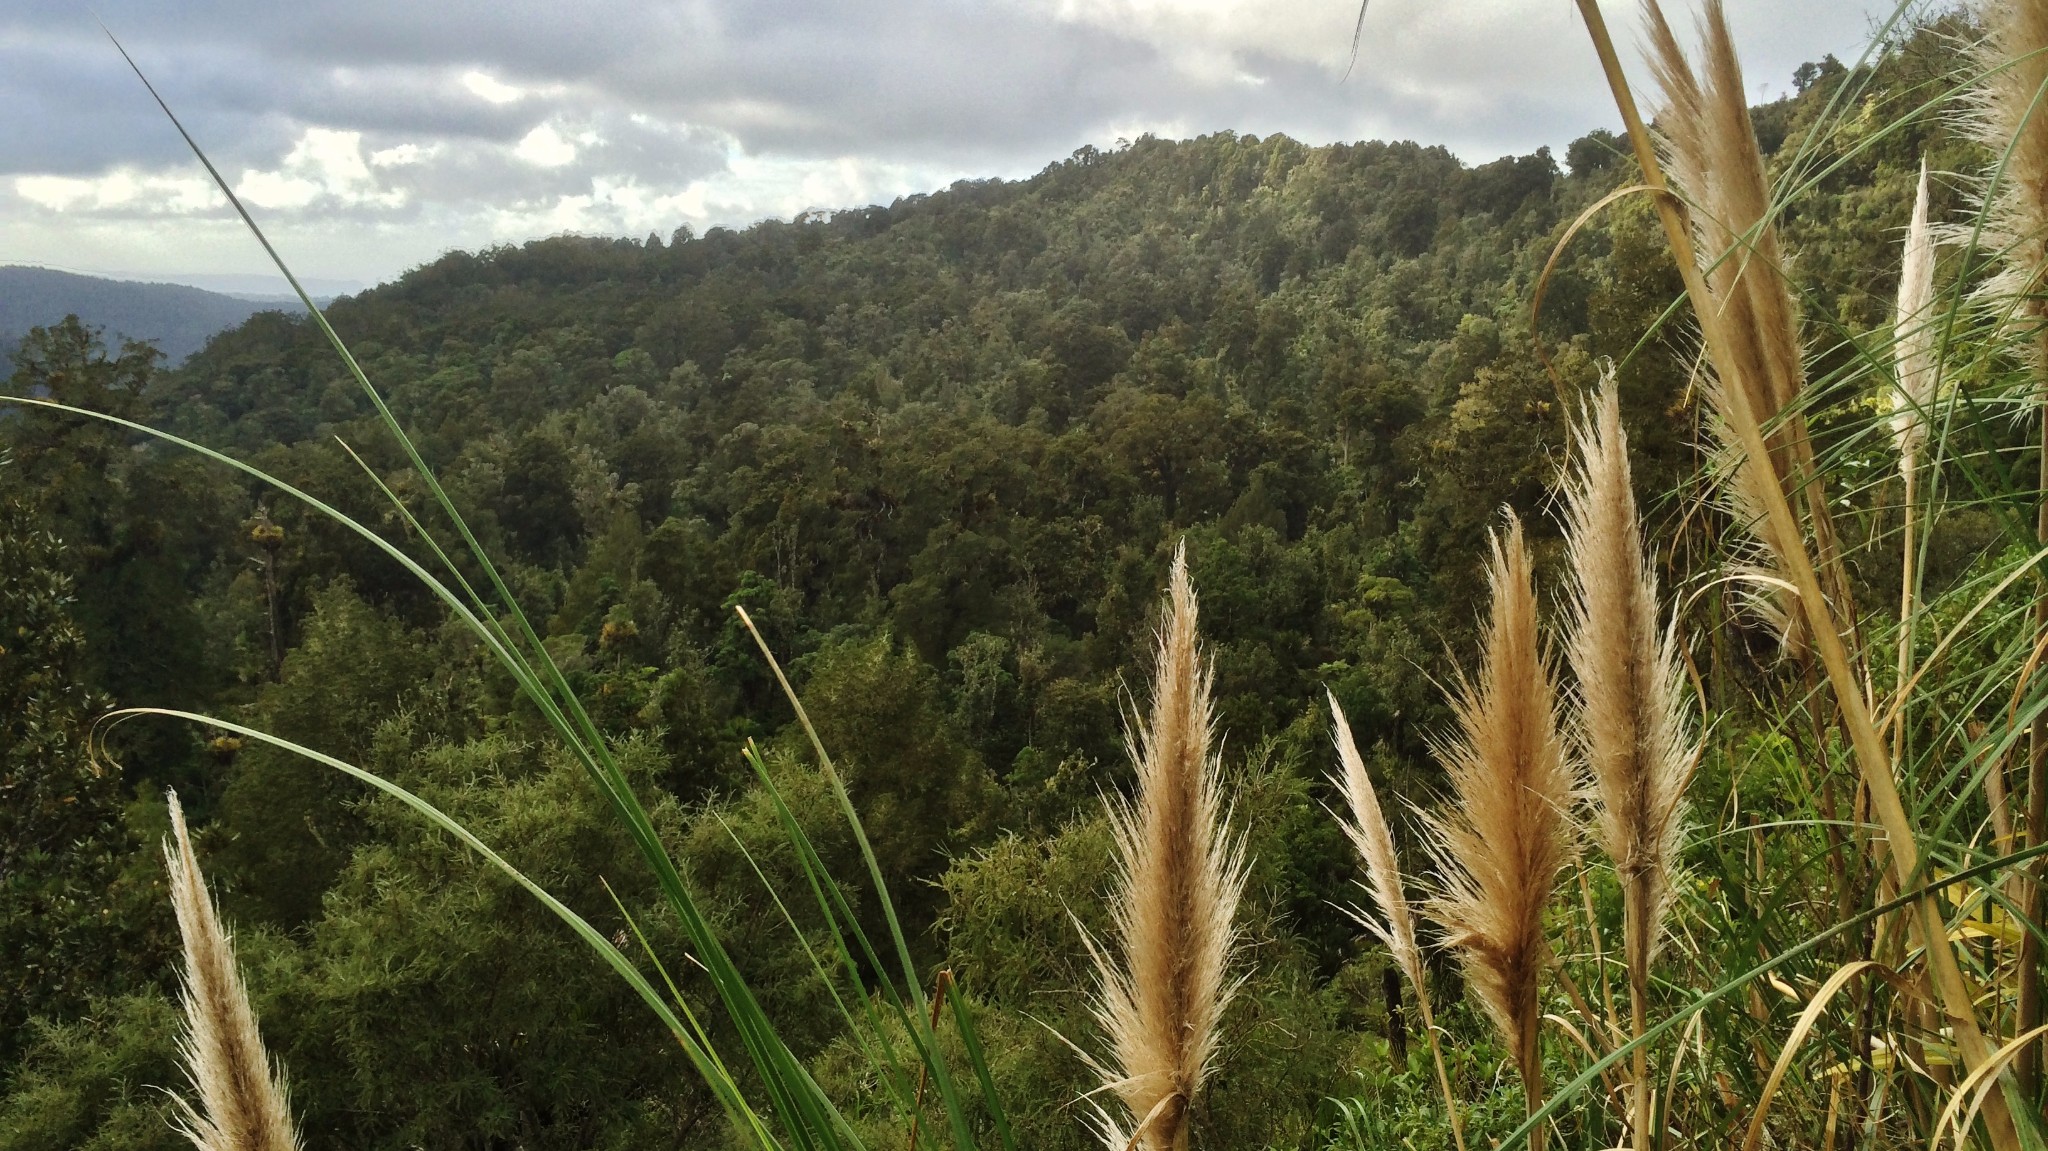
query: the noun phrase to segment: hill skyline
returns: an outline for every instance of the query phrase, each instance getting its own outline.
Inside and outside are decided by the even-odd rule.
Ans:
[[[32,328],[52,326],[75,314],[89,326],[103,329],[111,342],[124,338],[154,342],[172,364],[181,363],[214,335],[237,327],[264,310],[301,311],[299,303],[288,296],[211,290],[179,283],[88,275],[40,266],[0,264],[0,342],[12,349]],[[261,283],[257,277],[226,277],[227,282]],[[333,296],[314,297],[323,307]]]

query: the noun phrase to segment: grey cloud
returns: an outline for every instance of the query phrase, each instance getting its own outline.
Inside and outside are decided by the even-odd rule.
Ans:
[[[726,155],[718,144],[684,132],[662,132],[638,126],[622,118],[596,118],[583,125],[600,136],[600,143],[579,145],[576,161],[554,168],[543,168],[508,157],[503,151],[462,144],[446,145],[443,153],[417,165],[381,171],[387,182],[408,190],[410,210],[425,204],[486,200],[502,204],[538,205],[561,197],[589,193],[593,177],[634,177],[643,181],[678,187],[723,169]]]
[[[903,157],[959,148],[976,160],[1021,151],[1056,152],[1113,119],[1186,120],[1189,109],[1205,108],[1206,127],[1238,127],[1237,116],[1294,107],[1293,120],[1335,136],[1400,117],[1416,136],[1459,130],[1476,139],[1531,139],[1520,104],[1495,128],[1471,132],[1375,89],[1369,75],[1342,86],[1325,69],[1264,63],[1264,89],[1236,90],[1183,76],[1151,45],[1005,3],[911,0],[855,5],[819,0],[767,0],[757,3],[620,3],[601,10],[547,0],[277,4],[217,0],[168,8],[134,1],[110,5],[106,16],[195,117],[219,127],[229,147],[239,143],[273,113],[299,120],[440,137],[510,140],[530,126],[532,102],[496,107],[449,88],[452,77],[470,66],[523,86],[561,85],[625,107],[730,131],[749,149],[806,154],[853,152]],[[115,103],[98,94],[70,108],[39,108],[46,129],[19,128],[8,157],[54,152],[75,122]],[[1520,44],[1472,44],[1456,63],[1467,81],[1510,76]],[[39,62],[10,52],[8,87],[49,84],[55,71],[84,64],[74,42],[59,57]],[[1759,5],[1748,22],[1778,41],[1804,10],[1829,0]],[[44,30],[79,24],[78,10],[34,0],[24,20]],[[137,116],[123,115],[114,126],[123,145],[141,134]],[[1589,113],[1601,106],[1595,89],[1568,103]],[[1758,76],[1781,83],[1788,62]],[[106,85],[107,68],[90,68],[94,84]]]
[[[283,92],[266,92],[254,85],[236,93],[238,106],[253,112],[268,107],[302,122],[339,125],[385,135],[504,142],[515,141],[532,127],[537,114],[529,107],[490,104],[465,91],[446,68],[432,70],[409,66],[380,65],[324,70],[305,76],[296,88]]]
[[[593,179],[633,182],[667,195],[724,170],[729,144],[754,157],[823,162],[845,156],[928,175],[1023,175],[1085,143],[1156,124],[1181,131],[1285,132],[1310,141],[1386,137],[1446,144],[1472,162],[1568,140],[1615,118],[1568,7],[1504,0],[1375,0],[1360,67],[1342,84],[1329,66],[1253,45],[1225,45],[1236,76],[1186,67],[1171,45],[1132,27],[1055,20],[1049,0],[623,0],[599,8],[550,0],[309,0],[289,5],[257,0],[102,0],[101,12],[226,171],[275,170],[309,127],[362,132],[366,152],[410,144],[432,151],[421,164],[375,170],[377,185],[406,192],[404,207],[322,200],[307,208],[346,221],[472,221],[494,210],[534,214],[563,197],[590,195]],[[119,167],[168,172],[187,163],[182,147],[76,0],[14,0],[0,22],[0,194],[16,175],[94,176]],[[1793,65],[1826,51],[1852,54],[1868,24],[1860,8],[1889,0],[1729,0],[1754,81],[1783,87]],[[1417,60],[1402,37],[1447,36],[1453,13],[1529,12],[1542,18],[1483,39],[1455,42],[1455,56]],[[574,162],[549,169],[516,159],[512,147],[543,122],[569,137],[593,131],[602,142],[579,144]],[[463,88],[461,74],[474,69],[530,94],[496,105]]]
[[[74,37],[16,37],[0,27],[0,106],[8,110],[0,119],[0,170],[78,174],[104,167],[111,152],[134,162],[153,164],[174,161],[184,148],[167,135],[161,113],[137,98],[141,91],[105,41]]]

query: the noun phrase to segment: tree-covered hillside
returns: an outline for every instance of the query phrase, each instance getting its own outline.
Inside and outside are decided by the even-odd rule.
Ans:
[[[239,326],[252,315],[265,310],[299,311],[298,305],[275,300],[257,301],[177,284],[132,282],[26,266],[0,266],[0,337],[11,350],[31,328],[59,323],[68,313],[106,331],[110,339],[125,337],[151,342],[173,363],[180,363],[215,334]]]
[[[1024,1146],[1088,1147],[1086,1067],[1059,1036],[1094,1043],[1081,924],[1100,930],[1112,841],[1101,798],[1129,786],[1124,716],[1141,693],[1168,560],[1184,540],[1214,664],[1226,769],[1254,861],[1245,914],[1253,975],[1234,1006],[1196,1139],[1207,1147],[1319,1146],[1334,1098],[1377,1091],[1393,1138],[1435,1139],[1428,1078],[1407,1060],[1382,951],[1332,904],[1353,901],[1356,861],[1328,814],[1328,687],[1376,765],[1418,803],[1442,783],[1428,746],[1449,720],[1440,684],[1473,643],[1486,529],[1511,506],[1557,562],[1552,499],[1570,408],[1608,359],[1617,364],[1645,502],[1661,527],[1685,520],[1701,425],[1684,314],[1648,339],[1681,289],[1647,200],[1624,196],[1577,233],[1530,310],[1546,261],[1574,218],[1636,175],[1617,138],[1596,130],[1565,149],[1474,165],[1417,143],[1309,145],[1230,133],[1080,152],[1027,180],[970,182],[891,205],[641,240],[565,237],[443,258],[327,313],[441,478],[637,781],[742,965],[819,1080],[894,1146],[876,1088],[762,878],[792,892],[804,882],[767,792],[740,756],[750,739],[840,875],[863,874],[781,694],[733,608],[757,620],[844,768],[923,963],[949,967],[983,1014],[983,1037]],[[514,685],[406,572],[341,528],[209,461],[101,424],[15,408],[0,425],[0,1149],[176,1147],[161,1086],[177,1087],[168,912],[159,887],[164,787],[177,786],[243,947],[257,1004],[318,1145],[369,1148],[721,1147],[730,1133],[714,1099],[636,1001],[536,904],[389,800],[275,749],[153,718],[91,730],[106,706],[174,706],[226,716],[378,771],[453,811],[624,946],[629,910],[658,948],[681,949],[619,827]],[[264,312],[172,370],[69,321],[23,340],[6,390],[116,413],[248,460],[426,555],[379,481],[447,547],[455,538],[319,332],[302,318]],[[1800,70],[1798,93],[1754,112],[1775,159],[1848,157],[1794,202],[1782,225],[1821,367],[1889,320],[1895,249],[1922,154],[1959,169],[1974,155],[1929,120],[1856,149],[1954,63],[1943,36],[1926,31],[1884,55],[1860,117],[1829,106],[1856,74],[1831,60]],[[1440,974],[1480,1125],[1520,1109],[1490,1077],[1500,1057],[1447,967]],[[1741,678],[1754,633],[1727,622],[1706,673]],[[797,929],[818,940],[814,909],[791,906]]]

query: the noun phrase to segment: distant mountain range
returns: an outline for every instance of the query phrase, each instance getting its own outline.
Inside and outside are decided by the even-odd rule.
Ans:
[[[301,311],[301,305],[291,297],[218,292],[177,284],[124,281],[28,266],[0,266],[0,353],[11,352],[30,328],[58,323],[68,314],[77,314],[86,324],[103,328],[110,343],[125,338],[153,341],[175,365],[202,347],[210,336],[237,326],[256,313],[271,310]],[[0,357],[0,376],[5,374],[4,357]]]

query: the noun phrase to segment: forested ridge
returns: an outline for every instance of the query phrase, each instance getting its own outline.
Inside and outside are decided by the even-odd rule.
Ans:
[[[108,340],[130,337],[152,341],[174,365],[201,347],[209,337],[240,324],[258,311],[283,307],[283,300],[258,301],[177,284],[130,282],[30,266],[0,265],[0,345],[12,351],[32,327],[51,324],[73,313],[89,324],[103,326]],[[297,304],[283,310],[297,311]]]
[[[1252,958],[1195,1131],[1205,1147],[1322,1146],[1332,1098],[1378,1093],[1391,1137],[1431,1128],[1431,1080],[1394,1045],[1381,949],[1333,905],[1354,902],[1357,861],[1329,816],[1327,686],[1396,790],[1421,803],[1442,783],[1428,743],[1449,721],[1441,684],[1473,643],[1487,528],[1513,507],[1557,562],[1552,496],[1573,403],[1615,361],[1644,501],[1660,526],[1686,519],[1701,427],[1685,313],[1645,341],[1682,291],[1647,200],[1624,195],[1579,230],[1530,308],[1545,262],[1579,213],[1636,177],[1622,141],[1595,131],[1566,148],[1474,165],[1417,143],[1326,145],[1228,133],[1083,150],[1027,180],[971,182],[879,207],[641,240],[562,237],[441,259],[327,311],[447,487],[624,760],[772,1015],[858,1124],[887,1116],[764,878],[791,892],[803,876],[741,751],[750,739],[841,875],[860,874],[791,712],[733,607],[759,622],[850,782],[923,962],[949,968],[982,1013],[982,1039],[1026,1146],[1092,1146],[1077,1099],[1094,1084],[1060,1036],[1091,1041],[1084,927],[1100,932],[1112,844],[1101,798],[1129,787],[1125,713],[1139,701],[1168,560],[1184,540],[1213,661],[1226,772],[1253,862],[1245,916]],[[17,407],[0,417],[0,1149],[177,1147],[162,1087],[179,1087],[171,958],[176,945],[158,855],[167,785],[184,797],[312,1145],[362,1148],[720,1146],[732,1133],[668,1035],[529,897],[385,798],[276,749],[157,718],[93,726],[110,706],[176,707],[225,716],[369,768],[438,802],[624,945],[628,910],[656,948],[679,946],[620,828],[508,678],[405,571],[335,524],[207,459],[100,424]],[[23,340],[6,390],[115,413],[247,460],[426,555],[378,481],[451,552],[456,541],[320,333],[302,318],[262,313],[171,370],[146,346],[111,347],[74,322]],[[1829,104],[1856,73],[1831,59],[1799,70],[1796,94],[1753,110],[1767,153],[1823,173],[1781,220],[1820,376],[1890,318],[1895,254],[1921,157],[1960,170],[1975,154],[1929,119],[1868,141],[1955,64],[1940,28],[1882,53],[1858,113]],[[1446,965],[1446,1027],[1462,1038],[1478,1124],[1520,1108],[1490,1076],[1501,1057]],[[1768,643],[1731,622],[1715,645]]]

